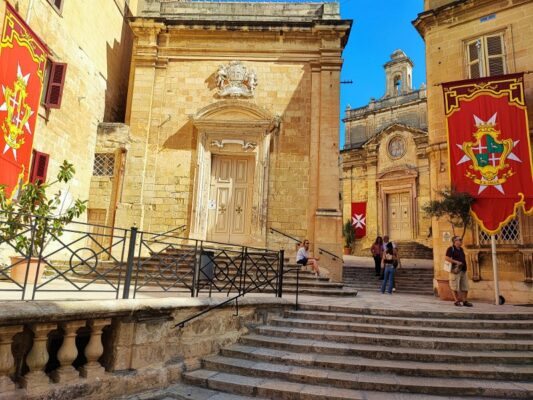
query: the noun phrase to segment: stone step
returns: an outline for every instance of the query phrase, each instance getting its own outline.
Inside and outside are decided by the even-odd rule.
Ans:
[[[454,362],[448,363],[432,363],[412,361],[403,361],[375,359],[353,356],[345,356],[316,353],[300,353],[236,344],[221,350],[221,356],[245,359],[260,362],[280,363],[285,365],[322,368],[339,371],[356,372],[369,372],[398,374],[406,376],[419,376],[453,378],[466,378],[523,381],[533,382],[533,365],[497,364],[458,364]]]
[[[413,400],[472,400],[472,397],[456,396],[438,396],[426,394],[410,394],[406,397],[399,397],[399,394],[357,390],[289,382],[277,379],[246,377],[239,375],[201,369],[184,373],[183,377],[185,382],[207,388],[219,390],[240,395],[246,394],[256,397],[262,397],[274,400],[319,400],[323,399],[332,400],[402,400],[406,399]]]
[[[377,345],[389,347],[402,347],[422,349],[455,350],[464,350],[469,351],[476,350],[497,351],[501,350],[512,351],[524,351],[533,353],[533,340],[521,340],[509,341],[494,339],[475,339],[463,338],[459,341],[454,338],[432,337],[423,337],[377,334],[372,334],[352,332],[326,331],[319,329],[305,329],[265,325],[254,328],[258,334],[271,336],[326,341],[332,341],[340,343],[345,343]]]
[[[387,373],[362,372],[354,373],[286,365],[220,356],[213,356],[204,359],[203,364],[205,370],[236,374],[241,376],[283,380],[298,383],[313,384],[357,390],[381,390],[391,392],[448,395],[464,395],[488,397],[504,397],[516,399],[527,399],[533,397],[533,383],[522,382],[518,383],[458,378],[441,378],[404,376]]]
[[[362,324],[332,321],[300,319],[275,317],[271,319],[269,323],[274,326],[283,327],[291,327],[303,329],[312,329],[316,330],[367,333],[406,336],[422,336],[434,338],[439,337],[453,338],[513,340],[525,340],[533,338],[533,329],[528,330],[494,329],[477,329],[479,330],[451,328],[418,326],[403,326],[393,325],[385,326],[378,324]]]
[[[419,328],[425,327],[451,329],[456,329],[477,330],[481,329],[502,330],[510,329],[513,330],[533,330],[533,318],[530,320],[494,320],[438,318],[425,318],[401,316],[403,317],[392,316],[360,314],[344,313],[336,313],[308,310],[306,312],[304,305],[300,305],[300,311],[287,311],[285,314],[286,317],[310,320],[329,321],[337,321],[345,323],[367,324],[380,325],[385,328],[390,325],[395,326],[409,326]]]
[[[300,309],[304,311],[354,314],[359,315],[371,315],[396,317],[419,318],[462,319],[473,320],[478,319],[511,321],[520,320],[528,320],[533,321],[533,310],[530,312],[517,312],[510,314],[508,309],[500,312],[479,312],[474,308],[470,308],[454,309],[454,311],[410,310],[395,308],[371,308],[348,306],[328,305],[306,304],[302,304]]]
[[[289,351],[301,353],[317,353],[333,355],[356,356],[378,359],[412,361],[454,363],[471,363],[521,364],[533,364],[533,351],[491,351],[435,349],[423,349],[403,347],[392,347],[380,345],[344,343],[325,340],[319,341],[312,339],[302,339],[290,337],[279,337],[256,334],[250,334],[240,338],[240,343],[244,345]]]

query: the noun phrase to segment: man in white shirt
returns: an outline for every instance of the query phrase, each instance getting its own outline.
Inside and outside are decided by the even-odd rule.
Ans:
[[[309,242],[306,238],[303,243],[303,244],[299,249],[296,256],[296,263],[305,266],[308,264],[311,266],[312,270],[317,278],[319,275],[319,271],[318,258],[309,258]]]

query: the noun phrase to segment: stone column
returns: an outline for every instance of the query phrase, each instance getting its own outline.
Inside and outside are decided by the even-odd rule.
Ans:
[[[101,319],[89,321],[89,326],[91,329],[91,334],[90,339],[85,349],[85,355],[87,359],[87,364],[82,367],[80,371],[82,377],[91,379],[103,376],[105,372],[104,367],[97,361],[102,355],[104,350],[101,337],[103,328],[106,326],[111,324],[111,318],[107,319]]]
[[[23,326],[5,326],[0,328],[0,394],[9,396],[14,394],[16,387],[14,383],[8,375],[12,373],[15,361],[12,352],[12,343],[14,335],[23,331]]]
[[[52,378],[56,383],[66,383],[76,381],[79,377],[79,372],[71,365],[77,357],[78,353],[76,346],[76,334],[78,329],[86,325],[86,321],[72,321],[61,324],[64,333],[64,337],[62,345],[58,352],[57,356],[61,366],[51,374]]]
[[[26,358],[26,363],[29,367],[29,371],[21,380],[22,386],[30,393],[44,391],[48,389],[50,381],[44,370],[49,358],[47,347],[47,342],[49,333],[57,328],[57,324],[53,323],[47,324],[32,324],[30,327],[34,334],[33,345],[29,353]]]

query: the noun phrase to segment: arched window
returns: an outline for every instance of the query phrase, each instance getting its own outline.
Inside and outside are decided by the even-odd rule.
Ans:
[[[394,91],[396,95],[400,95],[402,91],[402,80],[400,75],[396,75],[394,78]]]

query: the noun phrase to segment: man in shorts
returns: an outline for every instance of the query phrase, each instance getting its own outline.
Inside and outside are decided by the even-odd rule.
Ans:
[[[466,258],[462,245],[462,238],[456,235],[452,240],[452,246],[447,249],[445,260],[453,264],[449,277],[449,284],[453,294],[455,302],[454,306],[460,306],[473,307],[472,303],[467,301],[468,291],[468,282]]]

